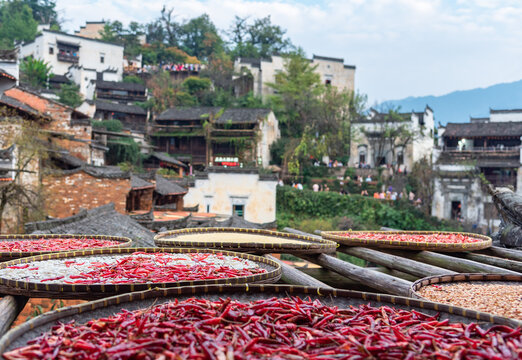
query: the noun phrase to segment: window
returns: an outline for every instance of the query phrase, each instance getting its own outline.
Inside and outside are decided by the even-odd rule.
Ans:
[[[100,63],[104,63],[105,55],[106,54],[102,53],[100,55]]]
[[[400,151],[397,156],[397,164],[399,165],[403,165],[404,163],[404,153],[401,151]]]
[[[50,55],[54,54],[54,48],[53,47],[49,47],[49,53]]]
[[[239,217],[244,217],[244,205],[233,205],[233,214]]]
[[[362,164],[366,163],[366,154],[364,153],[360,153],[359,156],[359,163]]]
[[[210,213],[210,206],[208,203],[206,207],[206,212],[209,213]]]

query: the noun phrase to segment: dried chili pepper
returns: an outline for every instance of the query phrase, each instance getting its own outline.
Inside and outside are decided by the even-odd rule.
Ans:
[[[122,243],[112,240],[91,239],[89,238],[82,239],[68,238],[42,238],[40,239],[13,241],[4,241],[0,242],[0,252],[28,252],[51,251],[58,251],[106,247],[111,246],[115,246]]]
[[[435,359],[517,359],[522,357],[522,336],[520,328],[514,329],[504,326],[495,326],[485,331],[476,324],[451,323],[447,320],[439,321],[436,316],[384,306],[376,308],[366,305],[344,309],[325,305],[319,301],[304,300],[299,298],[273,298],[244,303],[232,299],[209,300],[192,298],[184,301],[177,300],[141,310],[131,311],[124,310],[116,315],[90,321],[83,325],[73,323],[59,324],[22,347],[3,354],[5,359],[10,360],[52,358],[61,359],[234,359]]]
[[[440,233],[424,234],[390,233],[368,232],[359,232],[355,233],[347,232],[339,235],[349,238],[381,241],[390,242],[390,241],[397,242],[414,242],[441,243],[450,244],[473,243],[483,241],[483,240],[458,233]]]

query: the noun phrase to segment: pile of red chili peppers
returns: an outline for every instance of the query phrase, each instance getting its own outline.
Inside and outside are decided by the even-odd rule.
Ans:
[[[371,240],[403,242],[416,242],[439,243],[457,244],[478,242],[484,240],[457,233],[444,233],[422,234],[398,234],[390,233],[392,234],[370,232],[366,233],[354,233],[348,232],[340,235],[349,238]]]
[[[61,238],[40,238],[42,239],[31,240],[9,241],[4,241],[0,242],[0,252],[28,252],[51,251],[58,251],[106,247],[121,244],[120,242],[111,240],[91,239]]]
[[[154,253],[136,252],[129,256],[125,256],[113,263],[90,262],[93,270],[75,275],[70,275],[63,283],[74,284],[110,284],[143,283],[149,282],[154,283],[218,279],[255,275],[268,272],[261,267],[237,269],[227,266],[216,266],[213,262],[205,260],[211,255],[225,260],[224,256],[220,253],[213,254],[209,253],[194,253],[180,254],[175,259],[168,253]],[[195,265],[184,265],[176,263],[176,261],[190,260],[197,262]],[[241,261],[238,257],[232,260]]]
[[[298,298],[274,298],[245,303],[238,302],[229,298],[213,301],[192,298],[185,301],[175,301],[132,312],[125,310],[113,316],[90,321],[83,326],[72,323],[55,325],[50,331],[31,341],[25,346],[3,354],[6,360],[32,359],[213,359],[441,359],[519,359],[522,355],[522,330],[498,325],[485,330],[474,324],[451,323],[447,320],[439,321],[436,317],[417,312],[397,309],[386,306],[376,307],[365,305],[343,309],[327,306],[318,301],[309,301]]]

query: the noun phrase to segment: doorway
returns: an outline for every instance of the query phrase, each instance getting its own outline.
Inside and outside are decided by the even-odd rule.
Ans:
[[[461,212],[461,201],[452,201],[451,204],[451,219],[456,220],[460,220],[461,218],[462,213]]]

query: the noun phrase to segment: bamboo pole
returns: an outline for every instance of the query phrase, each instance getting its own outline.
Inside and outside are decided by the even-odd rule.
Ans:
[[[408,296],[412,282],[365,268],[360,267],[336,258],[332,256],[324,254],[313,256],[307,256],[301,255],[299,256],[309,261],[318,264],[325,268],[338,273],[351,279],[359,282],[378,291],[403,296]]]
[[[354,247],[340,246],[337,250],[346,254],[351,255],[388,268],[414,275],[420,278],[428,276],[451,274],[456,274],[456,272],[439,267],[423,263],[402,257],[393,255],[376,250],[362,247]]]
[[[518,272],[486,264],[484,264],[474,261],[428,251],[411,252],[398,250],[393,250],[387,249],[386,252],[395,255],[430,264],[436,266],[463,273],[491,273],[514,274],[518,275]]]
[[[281,265],[282,269],[282,280],[286,283],[296,285],[310,286],[315,287],[332,288],[332,287],[318,280],[313,277],[302,272],[272,256],[267,254],[265,257],[269,259],[277,262]]]
[[[9,329],[14,321],[27,303],[28,298],[23,296],[15,296],[5,295],[0,301],[0,337],[4,335]]]

